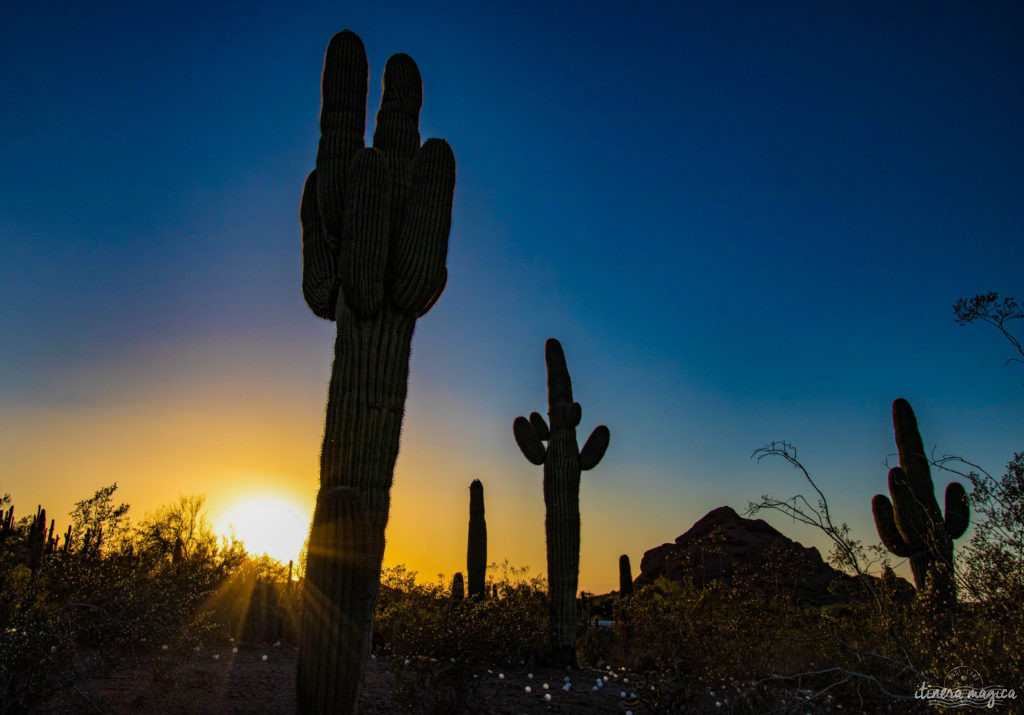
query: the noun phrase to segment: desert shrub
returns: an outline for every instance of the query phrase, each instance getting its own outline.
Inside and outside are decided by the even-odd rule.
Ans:
[[[244,633],[269,637],[271,622],[285,628],[295,610],[279,564],[267,559],[250,559],[238,541],[216,542],[202,512],[202,497],[182,497],[132,528],[127,516],[127,505],[114,503],[115,485],[98,490],[92,498],[78,502],[72,516],[72,544],[46,552],[34,571],[26,566],[28,523],[24,518],[0,542],[0,711],[26,709],[74,682],[83,668],[100,669],[113,666],[164,645],[185,651],[227,633],[234,623],[213,607],[214,597],[231,581],[254,584],[246,595],[256,594],[257,608],[247,608]]]

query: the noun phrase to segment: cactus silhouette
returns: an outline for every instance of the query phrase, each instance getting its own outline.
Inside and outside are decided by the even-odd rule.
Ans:
[[[633,582],[631,572],[631,567],[628,555],[622,554],[619,559],[619,564],[620,596],[629,596],[633,594]]]
[[[460,601],[464,599],[465,595],[465,590],[463,574],[460,572],[456,572],[453,577],[451,588],[452,596],[453,600]]]
[[[956,588],[953,573],[953,540],[963,535],[969,523],[969,509],[966,492],[958,482],[952,482],[946,488],[944,517],[935,498],[929,464],[913,411],[906,399],[898,398],[892,405],[893,422],[900,465],[889,470],[888,483],[892,501],[881,493],[872,498],[872,509],[878,533],[884,545],[895,555],[908,558],[917,588],[923,590],[930,577],[936,590],[943,599],[955,601]]]
[[[35,572],[38,568],[43,554],[46,541],[46,535],[45,531],[46,523],[46,511],[40,505],[37,509],[37,513],[30,527],[27,538],[28,550],[28,554],[26,563],[31,571]]]
[[[303,295],[313,313],[338,324],[320,466],[320,485],[311,533],[329,529],[349,534],[351,526],[317,524],[317,514],[337,520],[351,519],[367,524],[358,546],[365,551],[359,560],[324,556],[308,573],[304,583],[304,634],[298,679],[298,701],[301,712],[355,712],[370,643],[392,484],[407,390],[410,347],[416,320],[430,309],[443,291],[447,278],[446,260],[455,178],[454,156],[446,142],[432,138],[420,147],[419,122],[422,88],[419,70],[409,56],[397,53],[387,61],[372,148],[363,146],[369,64],[360,38],[346,30],[332,37],[326,52],[322,77],[321,135],[315,167],[306,180],[301,200]],[[337,486],[350,490],[344,510],[337,507]]]
[[[517,417],[513,424],[513,435],[525,457],[534,464],[543,466],[543,487],[546,511],[545,519],[552,647],[552,657],[560,664],[575,664],[575,630],[580,542],[579,493],[581,470],[589,470],[597,465],[606,451],[611,436],[604,424],[595,428],[581,450],[576,440],[576,428],[581,420],[581,406],[573,400],[571,381],[562,348],[558,340],[551,338],[545,344],[550,426],[538,412],[532,412],[529,418]]]
[[[478,479],[472,482],[470,486],[470,511],[467,556],[468,593],[470,597],[484,598],[485,594],[485,575],[487,559],[487,535],[484,506],[483,485]]]

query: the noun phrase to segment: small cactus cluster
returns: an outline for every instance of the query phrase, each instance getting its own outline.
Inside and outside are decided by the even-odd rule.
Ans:
[[[620,596],[624,597],[633,595],[633,581],[631,573],[631,567],[628,555],[624,554],[619,557],[619,579],[620,585],[619,592]]]
[[[423,90],[419,70],[409,55],[396,54],[387,61],[372,147],[364,147],[368,65],[363,44],[355,34],[346,30],[332,37],[325,56],[322,78],[321,133],[315,168],[306,179],[300,206],[303,269],[302,292],[314,315],[336,322],[337,332],[320,465],[320,484],[313,520],[307,573],[303,587],[303,639],[298,667],[298,708],[302,713],[354,713],[369,653],[390,502],[390,490],[397,456],[408,381],[410,348],[415,324],[438,300],[447,282],[446,260],[455,178],[455,161],[447,142],[433,138],[420,146],[419,121]]]
[[[452,599],[456,601],[462,601],[465,597],[465,590],[463,574],[460,572],[456,572],[453,577],[451,588]]]
[[[485,581],[485,575],[487,560],[487,533],[485,517],[483,487],[481,481],[477,479],[470,484],[470,511],[467,556],[468,594],[470,598],[484,598],[486,594]]]
[[[940,597],[948,602],[956,602],[956,588],[953,570],[953,540],[963,535],[969,525],[969,509],[966,491],[958,482],[949,483],[945,492],[945,515],[940,509],[935,497],[929,465],[913,409],[905,399],[899,398],[893,402],[892,413],[895,437],[899,455],[899,466],[889,469],[888,482],[891,499],[879,493],[872,500],[872,509],[878,533],[884,545],[896,556],[908,558],[917,588],[923,590],[930,580]]]
[[[581,406],[573,400],[571,381],[562,346],[552,337],[545,344],[550,426],[538,412],[532,412],[529,418],[517,417],[513,424],[513,434],[522,453],[532,464],[543,465],[543,487],[546,511],[545,519],[548,578],[550,593],[550,626],[552,641],[552,658],[560,664],[575,665],[575,633],[580,544],[579,493],[581,470],[590,470],[599,463],[609,445],[610,433],[604,424],[595,428],[582,448],[577,447],[576,429],[582,418]]]

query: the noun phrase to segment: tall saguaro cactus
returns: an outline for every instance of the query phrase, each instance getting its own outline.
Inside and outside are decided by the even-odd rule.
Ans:
[[[467,554],[468,591],[470,597],[484,598],[485,593],[485,575],[487,559],[487,533],[485,517],[483,487],[481,481],[477,479],[470,484],[470,509]]]
[[[410,347],[416,320],[432,308],[447,281],[446,259],[455,179],[455,160],[446,141],[432,138],[420,147],[419,122],[422,88],[418,67],[407,54],[395,54],[387,61],[372,147],[364,147],[368,67],[363,43],[347,29],[331,38],[325,57],[322,79],[321,134],[315,168],[305,181],[300,210],[302,229],[303,295],[314,314],[338,324],[320,465],[321,479],[310,537],[320,538],[321,550],[315,555],[311,539],[310,564],[304,583],[304,639],[299,662],[298,701],[301,712],[354,712],[369,651],[392,483],[407,390]]]
[[[575,629],[580,543],[579,493],[581,470],[590,470],[599,463],[609,445],[610,433],[605,425],[595,427],[581,451],[576,440],[576,428],[581,420],[581,406],[573,400],[571,381],[562,348],[558,340],[551,338],[545,344],[550,426],[538,412],[532,412],[529,418],[517,417],[513,425],[514,437],[525,457],[534,464],[543,466],[543,487],[546,511],[545,519],[552,647],[552,656],[561,664],[575,664]]]
[[[908,401],[900,398],[893,402],[892,411],[896,442],[899,455],[899,466],[889,469],[888,482],[892,501],[881,493],[872,499],[872,508],[878,533],[884,545],[895,555],[908,558],[917,588],[922,590],[930,577],[940,597],[950,601],[955,600],[956,587],[953,572],[953,540],[963,535],[969,523],[969,509],[966,492],[958,482],[951,482],[946,488],[944,517],[936,500],[929,465],[914,413]]]

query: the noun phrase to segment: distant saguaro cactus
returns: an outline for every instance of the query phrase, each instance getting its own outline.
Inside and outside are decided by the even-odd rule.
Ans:
[[[419,126],[422,86],[418,67],[407,54],[395,54],[387,61],[372,148],[363,145],[369,63],[362,43],[354,33],[346,30],[334,36],[327,47],[322,77],[321,135],[315,167],[306,180],[301,201],[303,294],[313,313],[338,324],[320,466],[320,484],[312,530],[354,534],[349,520],[367,524],[359,542],[361,557],[312,559],[304,583],[303,634],[298,679],[298,704],[301,712],[355,712],[370,645],[392,484],[407,390],[411,341],[417,318],[429,311],[444,289],[447,278],[446,260],[455,178],[454,156],[445,141],[432,138],[420,147]],[[338,486],[347,489],[344,510],[336,506]],[[335,520],[325,525],[317,521],[319,515]]]
[[[472,598],[483,598],[485,594],[485,575],[487,559],[487,533],[485,515],[483,487],[481,481],[477,479],[470,484],[470,510],[467,555],[468,595]]]
[[[622,597],[633,595],[633,581],[631,573],[631,567],[628,555],[624,554],[619,557],[619,575],[620,587],[619,592]]]
[[[37,513],[30,527],[27,540],[28,548],[27,564],[31,571],[35,572],[39,567],[44,550],[46,539],[46,510],[39,506],[37,509]]]
[[[872,509],[878,533],[884,545],[895,555],[908,558],[917,588],[922,590],[931,577],[935,590],[946,600],[955,602],[956,590],[953,568],[953,540],[963,535],[969,523],[969,507],[965,490],[958,482],[951,482],[946,488],[944,518],[936,500],[929,465],[914,413],[907,400],[900,398],[893,402],[892,414],[900,465],[889,470],[888,483],[892,501],[881,493],[872,498]]]
[[[599,463],[609,445],[610,433],[604,424],[595,428],[581,450],[576,440],[576,428],[581,420],[581,406],[573,400],[571,381],[563,350],[559,342],[552,338],[545,345],[550,426],[539,413],[533,412],[528,419],[520,416],[514,420],[513,431],[516,442],[526,458],[534,464],[543,465],[543,487],[546,510],[545,520],[548,579],[550,594],[550,626],[552,642],[552,657],[560,664],[575,664],[575,630],[580,544],[579,492],[581,471],[591,469]]]
[[[463,574],[461,572],[457,572],[453,575],[451,590],[453,600],[460,601],[464,599],[465,595],[465,590]]]

